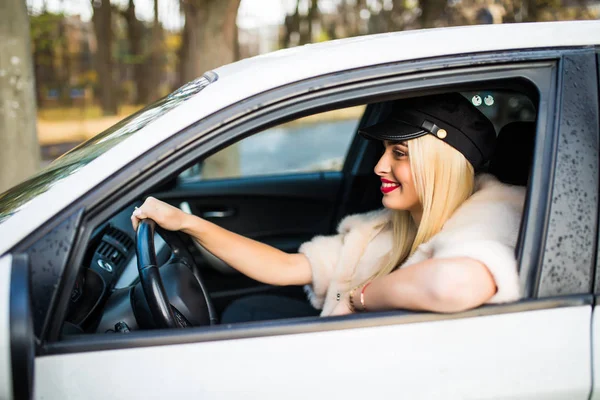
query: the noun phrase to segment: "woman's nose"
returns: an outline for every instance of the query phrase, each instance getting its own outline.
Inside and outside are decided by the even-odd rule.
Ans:
[[[387,150],[380,158],[374,169],[375,174],[380,175],[386,174],[390,171],[390,167],[389,163],[387,159]]]

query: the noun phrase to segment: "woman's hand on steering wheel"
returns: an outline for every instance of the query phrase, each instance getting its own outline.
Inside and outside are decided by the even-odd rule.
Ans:
[[[187,215],[186,213],[179,209],[153,197],[148,197],[140,207],[135,209],[131,217],[131,221],[135,232],[136,231],[141,220],[149,218],[153,220],[161,227],[166,230],[173,231],[178,231],[182,229]]]

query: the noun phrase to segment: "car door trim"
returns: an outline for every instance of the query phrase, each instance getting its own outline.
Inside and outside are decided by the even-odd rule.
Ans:
[[[123,349],[142,347],[183,344],[273,336],[299,334],[383,326],[420,323],[469,318],[570,307],[591,306],[595,300],[593,295],[576,295],[542,299],[527,300],[508,304],[489,305],[463,312],[451,314],[441,314],[421,312],[397,311],[361,313],[334,317],[311,317],[237,324],[218,325],[214,326],[172,330],[161,330],[139,331],[126,334],[113,334],[109,336],[103,335],[83,335],[58,342],[46,344],[40,351],[39,356]]]

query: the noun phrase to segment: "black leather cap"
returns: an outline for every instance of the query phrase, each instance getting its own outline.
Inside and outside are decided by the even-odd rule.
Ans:
[[[392,112],[385,120],[369,127],[359,129],[359,133],[368,139],[396,141],[408,141],[430,133],[453,147],[463,154],[476,170],[482,167],[491,157],[495,148],[496,134],[493,125],[489,119],[459,93],[444,94],[401,100],[394,103]]]

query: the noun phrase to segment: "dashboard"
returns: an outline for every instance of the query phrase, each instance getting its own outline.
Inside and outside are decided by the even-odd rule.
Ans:
[[[130,217],[135,205],[131,205],[123,210],[106,222],[95,229],[92,235],[81,267],[72,290],[63,330],[74,333],[94,332],[98,329],[106,303],[117,292],[129,292],[139,279],[135,250],[135,233],[131,225]],[[169,256],[171,250],[157,233],[155,239],[155,247],[160,266]]]

